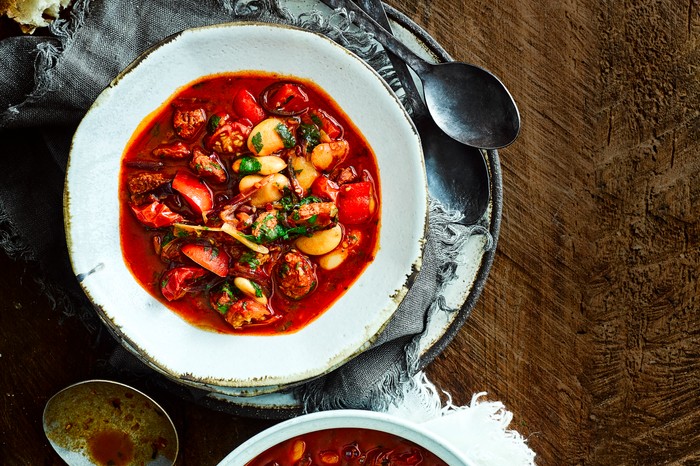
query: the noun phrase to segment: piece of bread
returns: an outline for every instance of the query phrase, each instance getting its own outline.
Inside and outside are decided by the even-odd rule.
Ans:
[[[6,14],[10,18],[14,20],[19,24],[22,31],[29,34],[33,33],[36,28],[49,26],[50,22],[57,18],[61,9],[67,6],[71,0],[0,0],[0,15]]]

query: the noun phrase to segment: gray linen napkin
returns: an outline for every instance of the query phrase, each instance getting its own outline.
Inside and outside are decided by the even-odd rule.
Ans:
[[[273,0],[203,0],[195,2],[164,0],[75,0],[69,18],[55,21],[50,28],[50,37],[20,37],[0,40],[0,245],[9,255],[39,264],[45,277],[46,293],[68,314],[78,312],[89,327],[99,325],[70,268],[62,225],[62,191],[71,138],[81,118],[97,96],[121,70],[147,48],[182,29],[238,20],[275,22],[295,25],[322,33],[360,55],[396,88],[388,58],[364,32],[351,28],[350,19],[343,11],[326,16],[314,11],[295,17]],[[326,376],[303,385],[295,391],[307,411],[346,407],[382,410],[398,396],[401,384],[410,382],[419,360],[418,341],[432,312],[451,312],[441,298],[441,290],[454,276],[456,254],[472,233],[484,234],[490,239],[488,231],[480,225],[465,227],[458,224],[460,215],[443,210],[437,202],[431,201],[429,233],[422,270],[390,323],[370,350]]]

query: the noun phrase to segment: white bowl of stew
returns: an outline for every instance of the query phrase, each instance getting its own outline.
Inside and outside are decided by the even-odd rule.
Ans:
[[[327,373],[367,348],[388,322],[405,293],[411,276],[419,269],[426,220],[427,192],[420,142],[412,122],[386,83],[363,61],[325,37],[294,28],[258,23],[234,23],[184,31],[150,50],[120,74],[91,107],[74,136],[64,194],[66,231],[73,270],[107,326],[140,360],[173,379],[198,386],[247,387],[286,386]]]
[[[265,430],[242,444],[223,459],[218,466],[254,466],[310,464],[322,466],[331,466],[339,464],[362,464],[368,466],[378,466],[384,464],[401,465],[466,466],[470,464],[460,451],[448,441],[418,424],[388,414],[357,410],[336,410],[305,415],[283,422]]]

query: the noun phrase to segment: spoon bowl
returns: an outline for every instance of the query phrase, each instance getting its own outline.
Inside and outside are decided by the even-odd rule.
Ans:
[[[509,145],[517,138],[520,128],[520,116],[516,105],[510,93],[504,85],[496,76],[480,67],[460,62],[451,62],[432,64],[417,55],[361,8],[350,0],[324,0],[327,4],[334,8],[344,8],[357,16],[357,21],[374,36],[378,42],[412,68],[423,84],[423,90],[428,111],[439,128],[452,138],[466,145],[483,149],[498,149]]]
[[[462,216],[461,223],[468,225],[477,223],[487,209],[490,201],[491,185],[486,161],[480,149],[467,146],[449,137],[429,118],[416,119],[416,124],[421,138],[426,166],[428,189],[431,196],[441,202],[444,207],[460,212]]]
[[[450,137],[467,145],[484,149],[496,149],[511,144],[519,134],[520,124],[519,113],[509,92],[497,77],[482,68],[462,62],[452,62],[433,64],[426,63],[420,74],[427,107],[436,124]]]
[[[48,401],[43,414],[43,429],[51,445],[65,462],[74,466],[143,464],[149,466],[172,466],[177,456],[179,445],[177,433],[171,419],[157,403],[141,392],[121,383],[104,380],[91,380],[69,386],[56,394]]]

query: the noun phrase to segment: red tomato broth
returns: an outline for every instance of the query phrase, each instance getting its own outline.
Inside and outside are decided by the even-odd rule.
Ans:
[[[380,210],[380,196],[378,168],[373,152],[355,126],[338,106],[326,93],[312,82],[256,72],[210,76],[184,87],[142,122],[125,150],[120,177],[120,231],[123,256],[128,267],[139,283],[158,300],[194,325],[217,332],[268,335],[297,332],[321,315],[355,282],[374,257],[378,246]],[[378,206],[372,220],[361,225],[350,225],[349,228],[361,233],[362,241],[353,249],[340,267],[330,271],[316,266],[318,284],[309,296],[296,300],[284,296],[273,284],[268,287],[269,306],[277,317],[272,323],[253,324],[234,329],[215,311],[202,293],[187,293],[183,298],[172,301],[166,300],[160,291],[160,279],[167,266],[160,258],[153,246],[153,238],[162,234],[163,229],[146,228],[136,218],[130,207],[128,184],[129,177],[144,170],[126,165],[131,162],[165,164],[158,172],[172,179],[179,170],[191,170],[188,165],[189,159],[173,160],[153,155],[152,151],[161,144],[181,141],[190,146],[202,145],[207,133],[206,128],[193,140],[187,141],[177,136],[172,123],[175,102],[192,99],[206,107],[207,116],[223,112],[235,116],[233,97],[244,88],[256,97],[271,84],[281,81],[302,84],[309,99],[309,107],[321,109],[331,116],[343,130],[343,139],[349,142],[352,151],[337,168],[353,167],[360,177],[371,180]],[[219,184],[207,183],[212,192],[215,208],[236,195],[240,176],[232,171],[231,164],[244,153],[237,155],[218,154],[228,174],[226,182]],[[183,201],[177,210],[188,219],[195,219],[198,213]],[[193,266],[193,261],[182,265]]]
[[[320,466],[347,466],[351,465],[364,466],[448,466],[437,455],[414,443],[393,434],[375,430],[356,428],[336,428],[308,433],[289,439],[270,448],[246,464],[246,466],[296,465],[309,464]]]

